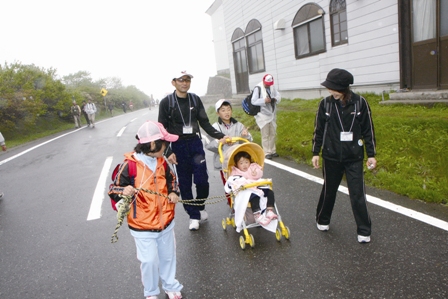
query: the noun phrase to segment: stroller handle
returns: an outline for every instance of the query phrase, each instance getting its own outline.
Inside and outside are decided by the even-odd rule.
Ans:
[[[249,143],[250,141],[244,138],[240,137],[234,137],[230,138],[227,138],[226,140],[227,144],[232,144],[238,141],[242,141],[246,143]],[[222,148],[223,144],[219,142],[218,149],[218,151],[220,159],[220,162],[222,165],[224,157],[223,155]]]
[[[261,180],[247,184],[242,186],[242,190],[243,190],[254,187],[263,186],[270,186],[270,189],[272,189],[272,184],[273,186],[272,179],[263,179]]]

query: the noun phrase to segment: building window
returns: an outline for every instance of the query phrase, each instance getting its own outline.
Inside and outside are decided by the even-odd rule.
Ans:
[[[335,46],[348,43],[347,19],[346,8],[346,0],[332,0],[330,3],[330,17],[332,36],[332,45]]]
[[[313,3],[308,3],[299,10],[295,16],[292,23],[295,48],[295,55],[297,59],[321,53],[326,51],[324,29],[323,17],[324,12],[319,6]]]
[[[245,34],[246,38],[247,50],[249,69],[249,73],[254,74],[252,73],[257,73],[265,71],[264,57],[263,44],[262,36],[261,25],[258,20],[251,20],[248,24],[246,28]]]

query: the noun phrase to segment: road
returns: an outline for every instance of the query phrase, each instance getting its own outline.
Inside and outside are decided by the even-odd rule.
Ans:
[[[369,208],[373,224],[372,243],[360,245],[356,240],[356,229],[347,194],[339,192],[329,232],[319,232],[315,226],[314,215],[320,188],[320,171],[279,158],[265,165],[265,177],[272,177],[278,209],[291,234],[290,239],[277,242],[275,235],[260,228],[251,229],[256,247],[242,250],[239,244],[239,234],[229,226],[225,232],[221,225],[222,218],[228,215],[229,210],[223,198],[223,189],[218,172],[212,169],[212,153],[207,153],[211,187],[210,197],[218,197],[219,203],[207,205],[209,220],[202,224],[199,232],[188,231],[188,218],[181,205],[176,206],[177,277],[184,286],[183,293],[185,299],[223,298],[448,298],[448,209],[407,199],[389,192],[369,188]],[[112,168],[123,159],[123,153],[132,150],[136,143],[135,134],[139,126],[147,119],[157,120],[157,109],[135,111],[98,122],[95,129],[83,128],[48,137],[8,151],[0,156],[0,188],[6,195],[0,202],[0,299],[29,298],[143,298],[139,267],[132,238],[126,225],[118,231],[119,241],[111,245],[110,239],[116,224],[115,214],[111,209],[106,192]],[[101,176],[103,168],[107,171]]]

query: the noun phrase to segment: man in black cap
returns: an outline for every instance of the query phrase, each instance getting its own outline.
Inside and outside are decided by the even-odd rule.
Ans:
[[[328,231],[337,192],[344,173],[346,177],[352,209],[357,226],[358,243],[370,243],[371,227],[371,222],[367,207],[363,171],[364,147],[368,158],[366,164],[369,170],[375,168],[377,164],[375,157],[376,153],[376,145],[373,122],[371,116],[371,110],[366,100],[361,96],[352,92],[349,85],[354,83],[353,74],[343,69],[334,69],[329,72],[325,81],[320,84],[328,89],[330,96],[321,101],[317,112],[313,137],[313,144],[312,149],[313,155],[312,162],[315,169],[319,168],[319,154],[322,149],[324,183],[319,200],[316,213],[317,228],[321,231]]]

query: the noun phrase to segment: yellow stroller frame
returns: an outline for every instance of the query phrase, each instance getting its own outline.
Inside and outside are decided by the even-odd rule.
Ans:
[[[225,178],[227,180],[232,170],[232,166],[234,166],[234,157],[238,152],[243,151],[249,153],[253,161],[258,164],[264,169],[264,160],[265,156],[262,148],[258,144],[249,142],[248,140],[240,137],[234,137],[228,140],[229,143],[237,143],[228,148],[223,154],[222,143],[219,144],[218,151]],[[246,210],[245,222],[243,220],[243,234],[239,239],[240,247],[244,250],[247,244],[254,248],[255,246],[255,241],[253,235],[249,233],[248,229],[261,226],[256,222],[246,224],[248,214]],[[275,233],[277,241],[280,241],[282,236],[289,241],[290,231],[288,227],[284,225],[277,207],[276,202],[274,205],[278,218],[278,226]],[[230,205],[230,212],[228,216],[222,219],[222,226],[225,231],[230,224],[234,229],[236,227],[233,209],[235,197],[236,196],[230,193],[229,207]],[[247,184],[242,187],[242,190],[253,187],[262,186],[269,186],[272,191],[272,179],[265,179],[253,183]],[[248,208],[250,208],[250,204],[248,204]]]

